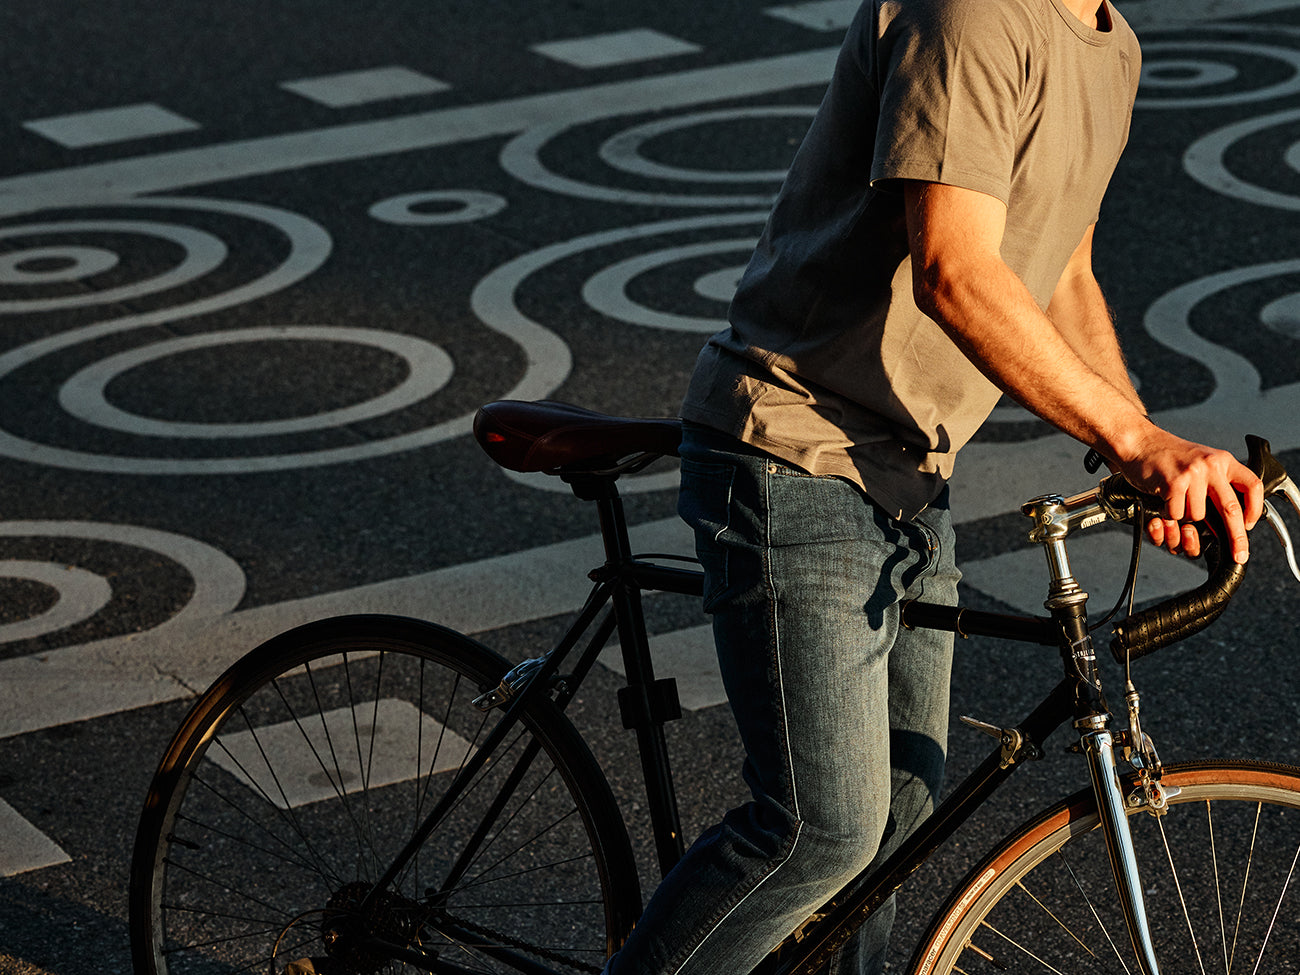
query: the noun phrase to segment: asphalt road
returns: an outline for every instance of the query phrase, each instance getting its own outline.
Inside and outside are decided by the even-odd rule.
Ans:
[[[585,538],[596,529],[591,510],[549,484],[504,475],[467,436],[473,410],[490,399],[551,397],[625,415],[672,415],[701,342],[713,328],[826,79],[849,3],[440,3],[159,4],[46,0],[0,13],[0,49],[6,68],[0,183],[0,972],[96,975],[127,971],[124,891],[130,842],[149,776],[188,699],[244,650],[297,622],[361,609],[419,615],[490,637],[509,657],[530,653],[577,603],[584,564],[566,581],[547,570],[542,547]],[[1121,6],[1143,37],[1146,69],[1132,136],[1098,228],[1096,265],[1151,412],[1178,431],[1235,447],[1247,431],[1268,436],[1284,460],[1300,466],[1300,3],[1283,0],[1131,0]],[[1259,531],[1247,584],[1220,624],[1139,667],[1147,726],[1167,759],[1225,755],[1297,761],[1296,587],[1269,536]],[[1078,448],[1008,405],[964,457],[954,492],[969,602],[1033,612],[1040,556],[1029,550],[1016,506],[1034,494],[1087,488]],[[672,730],[686,820],[696,830],[740,794],[734,741],[706,658],[689,684],[692,709]],[[974,640],[960,649],[953,708],[994,721],[1016,718],[1053,680],[1051,656]],[[952,862],[924,875],[900,926],[903,943],[965,849],[1006,821],[1083,782],[1076,764],[1060,758],[1032,771],[1023,790],[979,822]],[[610,769],[635,831],[637,800],[625,736],[595,704],[577,718]],[[654,470],[628,483],[632,520],[674,540],[672,470]],[[1080,573],[1100,604],[1117,590],[1125,539],[1110,534],[1079,550]],[[1151,599],[1186,583],[1185,566],[1152,554],[1139,596]],[[984,739],[958,726],[951,742],[955,775],[984,753]],[[692,609],[662,609],[654,624],[668,633],[700,624]]]

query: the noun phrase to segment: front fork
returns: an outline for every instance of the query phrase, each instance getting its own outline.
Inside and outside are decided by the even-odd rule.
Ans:
[[[1111,732],[1105,728],[1085,732],[1081,737],[1082,752],[1086,760],[1097,803],[1098,814],[1115,880],[1118,896],[1140,971],[1145,975],[1159,975],[1159,966],[1155,956],[1145,906],[1141,882],[1126,810],[1127,798],[1121,790],[1114,751],[1115,743]]]

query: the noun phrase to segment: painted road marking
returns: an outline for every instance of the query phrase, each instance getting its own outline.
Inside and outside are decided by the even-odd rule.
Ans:
[[[202,690],[241,655],[277,633],[303,623],[345,613],[380,613],[429,619],[468,634],[571,612],[585,600],[590,584],[583,571],[605,561],[599,536],[591,536],[348,590],[239,611],[209,603],[215,611],[193,612],[191,603],[180,616],[146,632],[52,650],[38,655],[0,661],[0,738],[190,696]],[[690,530],[675,517],[636,527],[631,533],[636,551],[690,552]],[[190,573],[201,579],[204,569],[196,565]]]
[[[473,750],[470,743],[405,700],[385,699],[290,720],[258,729],[220,736],[207,757],[280,809],[294,808],[365,788],[377,788],[458,768]],[[268,767],[266,755],[275,756],[275,768]],[[431,764],[433,743],[439,748]]]
[[[0,846],[0,877],[6,877],[71,861],[66,852],[20,815],[9,805],[0,798],[0,837],[4,838]]]
[[[86,204],[237,179],[517,134],[541,125],[566,125],[826,84],[838,53],[835,47],[745,62],[426,112],[47,171],[0,179],[0,214],[27,213],[50,207]]]
[[[283,82],[281,88],[329,108],[344,108],[398,98],[437,93],[451,89],[448,83],[402,66],[390,66],[379,68],[347,72]]]
[[[199,124],[156,104],[145,103],[39,119],[24,123],[25,128],[67,148],[77,149],[152,137],[200,129]]]
[[[1255,17],[1261,14],[1300,8],[1299,0],[1144,0],[1144,3],[1129,3],[1120,5],[1124,17],[1133,27],[1171,27],[1230,17]],[[771,6],[762,12],[813,30],[846,30],[858,10],[859,0],[814,0],[813,3]]]
[[[651,637],[649,644],[657,678],[671,678],[676,679],[681,706],[687,710],[698,710],[725,703],[726,695],[716,657],[711,625],[707,624]],[[607,647],[598,658],[600,663],[616,673],[627,676],[619,647]]]
[[[534,44],[529,49],[545,57],[584,69],[593,69],[696,53],[702,50],[699,46],[652,29],[635,29],[585,37]]]
[[[555,570],[536,573],[536,550],[469,567],[458,566],[414,580],[396,580],[358,590],[247,611],[190,612],[146,634],[77,647],[0,664],[0,716],[19,714],[19,727],[0,729],[0,734],[11,734],[189,695],[241,651],[296,621],[372,607],[441,618],[470,632],[571,610],[583,593],[558,593],[552,586]],[[541,125],[579,124],[595,119],[823,83],[835,52],[819,51],[759,62],[472,107],[490,109],[485,119],[472,120],[466,111],[434,113],[139,158],[0,180],[0,208],[15,213],[50,205],[88,202],[113,197],[428,147],[479,137],[533,131]],[[1078,446],[1058,436],[1026,444],[978,445],[967,451],[955,491],[964,521],[1007,510],[1007,471],[1030,472],[1053,488],[1078,481]],[[1233,436],[1260,416],[1282,415],[1300,403],[1295,387],[1262,391],[1257,379],[1226,383],[1216,370],[1217,390],[1211,401],[1161,418],[1164,424],[1211,440]],[[702,707],[722,700],[706,626],[655,638],[651,646],[666,673],[686,674],[682,697],[690,707]],[[1241,0],[1231,5],[1205,0],[1175,4],[1147,1],[1129,15],[1136,26],[1172,26],[1175,22],[1297,8],[1295,0]],[[94,127],[64,130],[65,146],[87,145],[197,128],[197,124],[155,105],[138,117],[96,133]],[[38,852],[0,862],[0,873],[66,861],[65,853],[0,802],[0,831],[8,837],[7,849],[27,845]],[[499,588],[494,596],[510,592],[513,582],[531,579],[538,587],[522,602],[501,598],[500,605],[467,607],[456,601],[457,589],[478,572],[476,596],[486,580]],[[985,586],[1002,599],[1008,572],[976,562],[967,568],[973,584],[989,569]],[[99,115],[100,124],[112,115],[84,113],[30,123],[27,127],[59,142],[58,121]],[[1194,300],[1207,283],[1201,281],[1153,305],[1151,320],[1180,300]],[[1076,570],[1083,576],[1092,557],[1083,541],[1075,549]],[[684,529],[673,519],[647,527],[673,536]],[[824,21],[834,4],[800,5],[806,17],[819,7]],[[1237,368],[1215,349],[1216,366]],[[1278,450],[1297,445],[1274,434]],[[592,106],[602,94],[611,96],[594,115]],[[662,548],[684,548],[688,543],[679,537]],[[1288,269],[1279,265],[1255,269],[1259,274]],[[572,570],[573,559],[564,557],[558,569]],[[1109,563],[1123,553],[1102,551]],[[1121,543],[1104,539],[1101,551]]]
[[[849,26],[860,5],[860,0],[813,0],[813,2],[767,8],[764,13],[768,15],[800,26],[819,31],[844,30]]]
[[[0,561],[0,578],[25,580],[36,583],[55,593],[55,600],[49,608],[34,616],[0,625],[0,644],[17,641],[56,632],[91,618],[112,600],[112,588],[108,579],[79,567],[17,560]]]
[[[152,630],[0,662],[0,738],[191,696],[205,687],[239,656],[277,633],[306,622],[344,613],[373,612],[431,619],[464,633],[475,633],[570,612],[584,600],[589,585],[581,569],[603,561],[599,536],[590,536],[414,576],[248,610],[195,612],[193,608]],[[1082,486],[1080,446],[1062,434],[1027,442],[971,444],[965,449],[953,483],[954,522],[958,524],[1005,513],[1031,495]],[[1263,391],[1240,388],[1235,398],[1156,415],[1161,425],[1208,442],[1231,443],[1259,424],[1259,417],[1283,417],[1300,413],[1300,383]],[[693,548],[689,530],[675,516],[633,528],[635,551],[688,552]],[[1279,452],[1300,447],[1300,432],[1283,426],[1260,430]],[[1017,605],[1019,582],[995,576],[982,584],[993,597]],[[1114,559],[1102,549],[1105,566],[1092,570],[1085,546],[1078,571],[1106,579],[1116,572]]]
[[[1121,6],[1121,13],[1135,29],[1154,29],[1180,26],[1207,20],[1249,17],[1279,11],[1300,8],[1300,0],[1147,0],[1141,3],[1126,3]],[[766,14],[813,30],[824,31],[844,30],[849,26],[859,6],[859,0],[814,0],[810,2],[767,8]]]
[[[1120,7],[1122,14],[1135,29],[1170,27],[1176,27],[1207,20],[1249,17],[1280,11],[1300,8],[1300,0],[1145,0],[1141,3],[1123,3]]]

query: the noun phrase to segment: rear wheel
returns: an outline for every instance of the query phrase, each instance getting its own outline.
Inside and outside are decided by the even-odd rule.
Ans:
[[[597,972],[636,919],[640,897],[630,845],[608,784],[573,726],[546,697],[536,697],[391,885],[380,892],[373,887],[504,715],[504,708],[483,713],[470,702],[497,684],[509,664],[473,640],[436,626],[388,617],[350,617],[308,625],[275,638],[238,662],[198,700],[173,740],[154,779],[139,827],[132,866],[131,931],[136,971],[161,975],[245,972],[335,975],[426,970],[460,972]]]
[[[1161,784],[1182,790],[1170,799],[1167,814],[1159,818],[1140,808],[1129,815],[1156,954],[1163,974],[1296,971],[1300,955],[1300,769],[1262,764],[1194,764],[1167,770]],[[938,916],[914,957],[912,969],[918,975],[941,973],[1135,973],[1139,971],[1118,906],[1113,878],[1090,789],[1045,812],[1012,836],[970,873]]]

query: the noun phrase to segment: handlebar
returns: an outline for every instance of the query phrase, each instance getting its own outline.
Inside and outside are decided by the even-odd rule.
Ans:
[[[1210,532],[1204,534],[1203,552],[1210,574],[1200,586],[1134,614],[1115,625],[1110,648],[1115,659],[1122,664],[1139,658],[1196,633],[1217,619],[1244,579],[1245,567],[1232,560],[1226,526],[1218,510],[1211,504],[1205,522]],[[1272,455],[1268,441],[1249,434],[1246,438],[1248,453],[1246,465],[1263,481],[1265,496],[1284,494],[1294,506],[1299,495],[1284,468]],[[1163,505],[1163,498],[1139,492],[1118,474],[1104,480],[1099,489],[1103,504],[1116,512],[1128,512],[1122,521],[1140,517],[1144,511],[1158,511]],[[1291,556],[1290,540],[1275,513],[1268,519]]]

